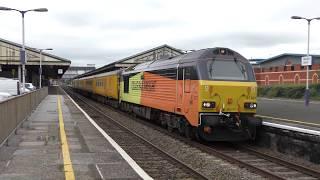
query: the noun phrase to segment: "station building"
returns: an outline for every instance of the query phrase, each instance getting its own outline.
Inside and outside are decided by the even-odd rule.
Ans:
[[[89,64],[86,66],[70,66],[67,70],[62,77],[61,81],[68,84],[73,78],[79,75],[92,71],[96,69],[94,64]]]
[[[258,85],[263,86],[285,84],[306,84],[307,79],[306,74],[307,67],[301,65],[301,57],[306,56],[305,54],[294,54],[287,53],[283,54],[266,59],[256,59],[250,60],[251,64],[253,65]],[[312,64],[309,68],[309,84],[315,84],[320,83],[320,55],[312,55]]]
[[[22,48],[21,44],[16,43],[0,38],[0,77],[2,77],[14,79],[18,79],[19,77],[21,63],[20,62],[20,49]],[[47,85],[51,82],[61,78],[65,71],[70,67],[71,61],[67,59],[63,58],[44,52],[42,52],[42,84]],[[27,61],[26,65],[25,82],[32,83],[37,86],[39,85],[39,78],[40,56],[39,51],[35,49],[30,47],[26,47]]]

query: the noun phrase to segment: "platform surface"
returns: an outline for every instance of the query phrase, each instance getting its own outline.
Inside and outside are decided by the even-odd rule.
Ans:
[[[258,103],[257,116],[262,117],[265,122],[277,123],[289,126],[297,127],[316,131],[320,131],[320,101],[311,101],[308,106],[306,106],[304,100],[281,99],[258,98]]]
[[[88,120],[80,110],[73,104],[69,98],[58,95],[48,95],[41,103],[28,119],[22,125],[17,131],[15,135],[10,138],[8,144],[0,148],[0,180],[5,179],[16,179],[14,180],[27,179],[33,180],[42,179],[64,179],[69,174],[74,174],[75,179],[142,179],[136,172],[118,152],[92,124]],[[59,111],[58,104],[61,104],[61,109],[67,144],[61,139],[61,122],[59,122]],[[72,166],[66,162],[66,150],[62,148],[63,144],[67,145]],[[64,170],[71,167],[73,172]]]

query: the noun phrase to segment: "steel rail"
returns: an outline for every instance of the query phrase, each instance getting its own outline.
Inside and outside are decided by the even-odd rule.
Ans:
[[[249,170],[260,175],[269,179],[278,180],[284,180],[286,179],[282,177],[272,173],[272,172],[264,170],[260,168],[254,166],[250,164],[233,157],[227,154],[212,147],[211,146],[211,145],[205,143],[201,144],[200,143],[190,142],[194,146],[210,154],[212,154],[220,158],[228,161],[228,162],[237,164],[241,167],[247,168]]]
[[[249,146],[237,145],[240,148],[250,152],[251,153],[261,158],[266,159],[277,164],[279,164],[302,173],[312,176],[316,178],[320,178],[320,172],[311,168],[308,168],[304,166],[297,164],[291,163],[293,162],[286,161],[280,158],[272,156],[273,155],[266,154],[258,151]]]

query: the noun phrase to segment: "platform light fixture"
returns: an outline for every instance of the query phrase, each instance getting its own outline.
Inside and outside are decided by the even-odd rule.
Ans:
[[[42,51],[49,51],[54,49],[50,48],[46,48],[44,49],[38,49],[39,53],[39,66],[40,64],[39,71],[39,89],[43,88],[42,87]]]
[[[25,43],[25,38],[24,21],[24,16],[27,12],[31,11],[40,12],[46,12],[49,10],[46,8],[41,8],[26,10],[21,10],[5,7],[1,7],[0,5],[0,10],[7,11],[15,11],[19,12],[22,16],[22,48],[20,52],[20,59],[22,66],[22,92],[25,92],[25,68],[26,60]],[[19,82],[21,79],[21,77],[19,77]]]
[[[308,18],[297,16],[292,16],[291,19],[303,19],[307,21],[308,23],[308,33],[307,50],[307,56],[308,58],[310,54],[309,54],[310,38],[310,24],[312,20],[320,20],[320,17],[312,18]],[[307,65],[306,76],[307,76],[306,79],[306,88],[304,98],[305,96],[305,105],[308,106],[309,104],[310,93],[309,86],[309,65]]]

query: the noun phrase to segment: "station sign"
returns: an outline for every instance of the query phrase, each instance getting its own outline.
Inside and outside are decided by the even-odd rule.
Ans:
[[[26,64],[27,63],[26,58],[26,54],[25,50],[21,49],[20,52],[20,63],[22,64]]]
[[[301,65],[303,66],[307,66],[312,65],[312,56],[303,56],[305,57],[301,57]]]
[[[58,69],[58,74],[63,74],[63,69]]]

